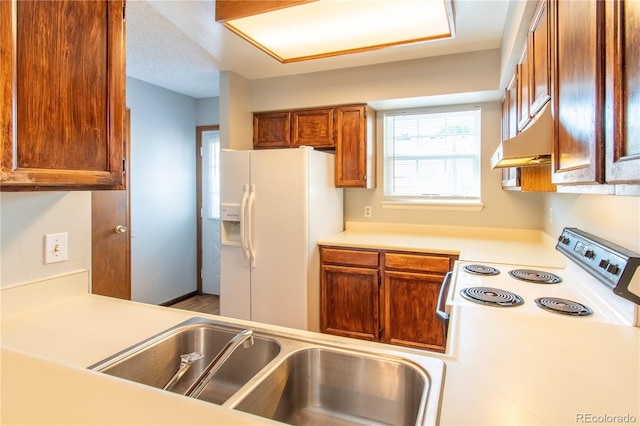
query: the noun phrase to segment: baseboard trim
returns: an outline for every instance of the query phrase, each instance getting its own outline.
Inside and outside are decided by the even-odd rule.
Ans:
[[[189,293],[182,296],[180,296],[171,300],[158,304],[161,306],[167,307],[185,300],[198,295],[199,293],[196,291],[194,291]]]

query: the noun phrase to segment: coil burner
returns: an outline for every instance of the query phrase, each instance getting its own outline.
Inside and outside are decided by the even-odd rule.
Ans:
[[[493,267],[484,265],[476,264],[468,264],[470,265],[465,265],[462,269],[466,272],[478,275],[483,275],[488,276],[497,275],[501,272],[499,270]]]
[[[539,307],[550,312],[566,315],[577,316],[587,316],[592,314],[593,312],[590,308],[580,303],[565,299],[551,297],[535,298],[535,304]]]
[[[559,276],[545,271],[522,269],[510,270],[509,273],[513,278],[524,281],[533,283],[544,284],[552,284],[559,283],[563,280]]]
[[[473,302],[493,306],[508,307],[517,306],[523,304],[522,298],[514,293],[490,287],[469,287],[461,290],[460,294],[466,299]]]

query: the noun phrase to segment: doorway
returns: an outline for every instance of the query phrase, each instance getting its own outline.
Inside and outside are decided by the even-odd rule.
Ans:
[[[199,270],[197,288],[198,294],[207,294],[220,295],[220,201],[219,161],[220,151],[219,125],[196,127],[196,148],[197,212],[199,212],[197,220],[197,262]]]

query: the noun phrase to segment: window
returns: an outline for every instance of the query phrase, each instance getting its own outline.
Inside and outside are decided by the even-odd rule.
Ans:
[[[388,112],[384,115],[384,200],[389,204],[448,204],[480,206],[480,133],[481,110],[477,107],[453,110],[436,109]]]
[[[203,164],[203,185],[204,193],[203,201],[206,217],[210,219],[219,219],[220,215],[220,140],[219,131],[208,131],[203,134],[204,163]]]

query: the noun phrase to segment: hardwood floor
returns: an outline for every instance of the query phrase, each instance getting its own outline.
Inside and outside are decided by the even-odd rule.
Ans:
[[[209,314],[219,315],[219,296],[206,294],[202,295],[198,295],[174,304],[169,307],[192,311]]]

